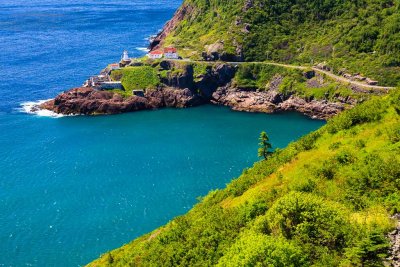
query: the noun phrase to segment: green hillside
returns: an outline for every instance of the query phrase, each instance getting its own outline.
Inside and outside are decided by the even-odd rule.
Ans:
[[[216,51],[226,60],[262,61],[267,60],[304,64],[313,64],[326,61],[336,71],[344,69],[351,73],[360,73],[377,80],[383,85],[399,85],[400,81],[400,0],[283,0],[185,0],[172,29],[165,40],[165,45],[174,45],[179,48],[181,53],[190,57],[200,59],[204,50]]]
[[[239,178],[233,181],[224,189],[211,192],[186,215],[176,218],[166,225],[116,250],[105,254],[89,266],[294,266],[383,266],[383,259],[387,257],[389,243],[385,235],[395,226],[390,216],[400,211],[400,89],[386,96],[375,97],[351,110],[346,111],[329,121],[326,126],[275,152],[270,158],[256,163],[252,168],[245,170]]]

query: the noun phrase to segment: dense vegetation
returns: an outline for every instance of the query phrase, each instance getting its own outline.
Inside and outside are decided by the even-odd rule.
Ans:
[[[159,78],[158,78],[156,69],[150,66],[138,66],[134,67],[128,67],[118,70],[114,70],[111,75],[112,80],[120,80],[125,90],[127,95],[132,95],[132,90],[138,90],[155,89],[159,83]]]
[[[386,85],[400,85],[400,0],[323,0],[185,0],[183,6],[190,6],[189,11],[166,40],[166,44],[173,44],[181,49],[181,53],[194,58],[201,58],[201,52],[206,50],[205,46],[222,41],[225,53],[234,55],[241,51],[244,61],[258,61],[269,60],[305,64],[312,64],[325,61],[337,71],[344,68],[353,73],[361,73],[377,80]]]
[[[276,79],[283,79],[279,83],[279,92],[287,96],[292,95],[296,95],[305,99],[325,99],[335,101],[340,97],[344,98],[349,97],[354,99],[367,98],[367,93],[355,92],[347,86],[333,80],[328,77],[322,76],[318,74],[314,77],[307,78],[305,74],[312,70],[301,70],[259,63],[246,63],[238,65],[238,70],[233,81],[233,85],[244,89],[256,89],[260,91],[267,90],[271,87],[271,83]]]
[[[396,90],[389,95],[372,99],[330,120],[327,125],[276,152],[265,160],[258,162],[250,169],[245,170],[239,178],[233,181],[224,189],[210,192],[186,215],[176,218],[166,225],[114,251],[105,254],[90,266],[221,266],[382,266],[387,253],[389,244],[385,235],[395,226],[389,216],[400,211],[400,111],[400,90]]]

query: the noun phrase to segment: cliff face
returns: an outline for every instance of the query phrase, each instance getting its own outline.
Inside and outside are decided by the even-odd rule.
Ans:
[[[38,108],[50,110],[56,113],[69,115],[74,114],[90,115],[101,114],[116,114],[136,111],[148,109],[153,109],[165,107],[178,107],[180,108],[198,105],[204,103],[203,99],[197,95],[195,95],[188,89],[164,88],[161,90],[153,90],[145,93],[143,97],[137,96],[133,96],[125,98],[119,94],[105,91],[99,91],[93,88],[84,88],[75,88],[60,94],[54,99],[41,104]]]
[[[150,50],[154,50],[159,48],[159,47],[163,45],[163,42],[166,37],[173,32],[184,18],[192,13],[193,9],[191,5],[187,3],[183,3],[181,7],[176,11],[172,19],[167,22],[164,26],[161,32],[157,34],[155,38],[151,40],[149,47]]]

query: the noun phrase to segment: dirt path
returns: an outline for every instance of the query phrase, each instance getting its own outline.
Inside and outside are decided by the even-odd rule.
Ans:
[[[331,72],[323,70],[320,69],[315,67],[311,67],[312,70],[326,75],[333,79],[334,79],[342,83],[355,85],[356,86],[361,87],[365,89],[380,90],[386,91],[396,88],[394,87],[390,87],[373,85],[369,85],[364,83],[351,80],[341,76],[336,75]],[[298,69],[302,70],[309,69],[310,67],[301,66],[286,64],[277,63],[269,62],[251,62],[249,63],[262,64],[271,65],[284,67],[287,68]],[[245,62],[226,62],[229,64],[242,64]]]

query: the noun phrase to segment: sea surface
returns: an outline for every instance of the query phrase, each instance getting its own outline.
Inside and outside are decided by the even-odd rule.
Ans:
[[[257,147],[259,132],[268,131],[274,147],[283,147],[293,140],[323,125],[322,121],[315,121],[295,113],[272,115],[235,112],[223,107],[205,106],[187,109],[166,109],[111,116],[85,117],[52,117],[27,114],[22,107],[29,102],[52,98],[59,92],[81,84],[89,76],[97,73],[109,63],[118,61],[123,50],[127,49],[131,56],[142,56],[147,45],[147,38],[156,33],[172,15],[181,2],[177,0],[133,0],[129,1],[107,0],[74,0],[2,0],[0,4],[0,197],[0,266],[79,266],[89,262],[108,250],[116,248],[186,212],[196,203],[197,198],[214,189],[221,188],[257,160]]]

